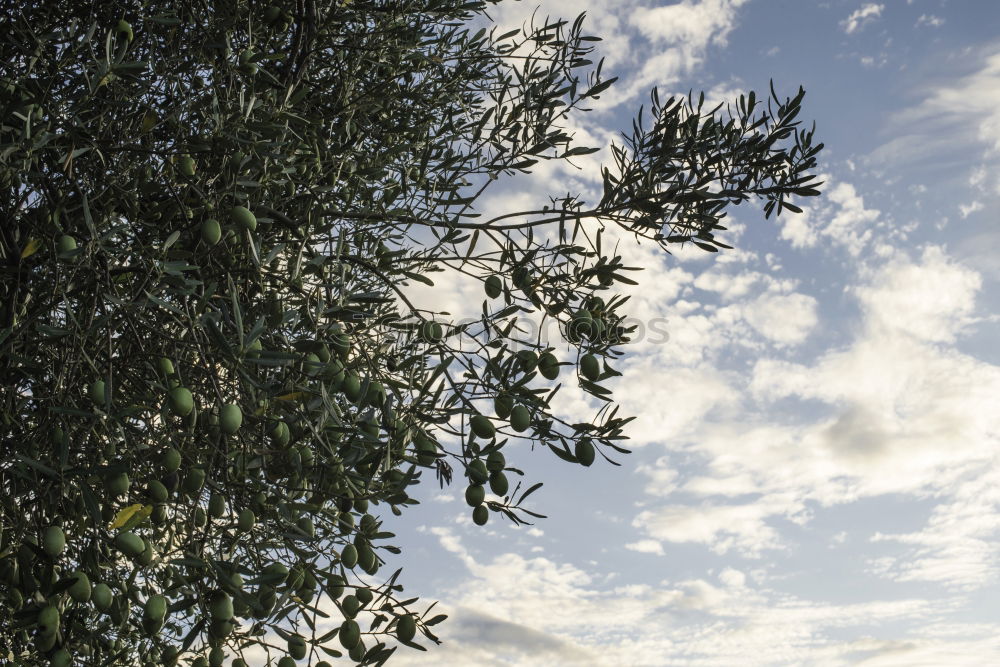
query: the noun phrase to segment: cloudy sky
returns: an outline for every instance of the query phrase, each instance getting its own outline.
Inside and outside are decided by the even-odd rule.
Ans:
[[[424,653],[403,649],[392,659],[395,665],[795,665],[936,666],[1000,664],[1000,335],[1000,231],[996,214],[1000,188],[1000,3],[984,0],[793,1],[789,0],[556,0],[508,2],[489,12],[503,28],[518,27],[532,12],[571,20],[585,9],[608,75],[622,77],[591,113],[576,115],[572,127],[583,145],[608,146],[658,86],[662,97],[704,90],[710,100],[731,100],[750,89],[765,97],[771,78],[782,98],[806,87],[802,119],[817,122],[823,197],[807,201],[805,214],[765,221],[759,206],[733,208],[725,241],[737,249],[712,255],[697,250],[668,255],[628,242],[621,248],[629,264],[645,267],[627,311],[649,329],[619,367],[625,375],[613,385],[626,413],[639,415],[630,432],[634,454],[585,468],[562,462],[544,450],[509,444],[507,460],[544,485],[526,504],[549,518],[519,528],[493,514],[485,527],[474,526],[459,483],[441,492],[432,479],[415,492],[423,504],[386,523],[402,550],[379,573],[404,565],[405,590],[451,616],[436,629],[445,643]],[[599,163],[611,163],[606,149],[582,168],[541,163],[532,176],[498,186],[480,207],[487,213],[530,207],[571,190],[594,202],[600,193]],[[594,410],[581,397],[566,394],[566,410]]]

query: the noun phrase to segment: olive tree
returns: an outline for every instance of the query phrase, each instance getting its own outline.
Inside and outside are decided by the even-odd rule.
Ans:
[[[603,173],[604,195],[594,203],[570,194],[486,220],[474,205],[490,186],[543,160],[571,160],[599,149],[575,145],[564,121],[613,84],[588,57],[599,38],[584,34],[582,16],[499,35],[467,25],[497,0],[290,0],[272,5],[218,0],[122,3],[23,1],[3,19],[0,49],[0,396],[0,600],[0,658],[26,665],[219,664],[256,646],[284,666],[347,655],[354,663],[383,664],[400,645],[422,650],[443,616],[403,595],[400,571],[381,571],[385,553],[399,553],[379,518],[415,504],[410,488],[433,474],[439,484],[461,484],[475,524],[542,516],[522,504],[539,485],[503,452],[516,437],[582,466],[623,453],[627,417],[618,414],[608,382],[630,339],[618,288],[630,270],[600,242],[610,228],[668,249],[688,243],[715,253],[727,206],[762,199],[766,216],[797,207],[787,199],[819,194],[809,170],[822,146],[795,121],[804,93],[760,103],[752,93],[730,106],[703,110],[703,99],[653,99],[648,121],[642,111]],[[483,283],[481,317],[457,324],[413,301],[414,289],[456,277]],[[551,409],[559,383],[575,383],[602,406],[582,424]],[[521,335],[526,316],[559,321],[564,340],[559,348]]]

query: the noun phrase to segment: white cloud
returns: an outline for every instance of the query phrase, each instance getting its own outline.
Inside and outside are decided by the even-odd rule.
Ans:
[[[960,204],[959,207],[960,217],[963,219],[967,218],[971,214],[981,210],[985,207],[983,205],[979,200],[975,200],[967,205],[965,204]]]
[[[880,16],[884,8],[884,5],[872,3],[868,3],[851,13],[848,18],[841,22],[841,25],[847,34],[851,34],[861,29],[866,25]]]
[[[659,541],[650,539],[643,539],[638,541],[624,544],[625,548],[634,551],[642,553],[649,553],[662,556],[664,553],[662,545]]]
[[[812,247],[817,244],[819,236],[812,223],[812,208],[803,208],[802,214],[782,216],[782,225],[779,238],[790,241],[793,248],[801,248]]]
[[[905,640],[878,640],[872,639],[860,640],[855,643],[859,653],[869,653],[860,662],[850,663],[862,667],[936,667],[940,666],[959,667],[979,667],[985,663],[981,660],[996,662],[1000,657],[997,640],[984,637],[977,639],[957,637],[943,641],[935,636],[927,638],[909,638]],[[933,631],[934,627],[929,627],[927,631]],[[964,631],[968,632],[969,628],[964,626]]]
[[[986,177],[987,173],[985,166],[981,165],[971,171],[969,178],[969,185],[972,187],[976,187],[982,190],[983,183]]]
[[[978,68],[970,73],[953,72],[940,81],[929,81],[913,93],[923,99],[915,104],[909,104],[889,117],[887,125],[894,130],[895,137],[873,151],[871,155],[874,160],[898,165],[922,161],[932,161],[959,151],[967,156],[976,144],[981,144],[994,158],[1000,151],[1000,52],[994,52],[982,58]],[[965,58],[962,62],[973,62],[973,58]],[[991,164],[988,169],[995,171],[995,164]]]
[[[916,263],[903,259],[896,259],[879,270],[873,277],[870,284],[854,290],[867,314],[869,326],[882,331],[913,336],[921,340],[933,342],[952,342],[969,325],[975,321],[972,315],[975,303],[975,296],[981,285],[981,279],[976,272],[950,261],[939,247],[929,246],[924,251],[920,262]]]
[[[817,301],[812,297],[801,294],[792,294],[778,295],[764,294],[744,307],[744,316],[752,327],[762,335],[777,344],[797,344],[802,342],[819,321],[816,313]]]
[[[933,15],[921,14],[916,23],[916,27],[927,26],[936,28],[941,26],[945,23],[944,19]]]
[[[681,44],[693,53],[702,50],[710,43],[725,45],[728,34],[734,27],[736,10],[747,0],[702,0],[698,2],[690,0],[683,0],[677,4],[648,8],[638,8],[630,14],[629,23],[648,39],[655,43]]]
[[[865,272],[865,282],[850,291],[861,305],[862,326],[852,325],[854,339],[843,349],[831,349],[809,365],[762,357],[744,385],[738,374],[727,374],[724,386],[706,394],[702,384],[677,372],[701,401],[681,427],[663,429],[660,441],[666,450],[704,458],[708,465],[679,476],[675,459],[666,456],[636,471],[651,480],[646,493],[668,496],[673,502],[662,506],[650,502],[635,520],[636,526],[658,541],[700,543],[718,552],[736,549],[747,555],[784,546],[769,521],[774,516],[798,523],[812,520],[806,498],[830,507],[885,493],[927,493],[929,489],[947,489],[970,470],[982,470],[1000,430],[1000,416],[990,408],[991,396],[1000,395],[1000,369],[939,346],[955,341],[976,320],[975,297],[981,281],[976,273],[948,258],[940,248],[928,247],[916,261],[891,253],[876,270]],[[670,396],[675,410],[687,415],[686,391],[668,386],[659,388],[658,396]],[[702,504],[677,504],[678,491],[712,498]],[[664,423],[672,411],[655,412],[656,399],[649,399],[650,424]],[[985,553],[989,546],[971,542],[963,557]],[[961,563],[945,553],[939,557],[961,569]],[[795,410],[795,400],[810,409]]]
[[[888,62],[888,57],[886,53],[881,53],[877,56],[860,56],[859,61],[863,67],[869,68],[885,66]]]
[[[677,481],[680,475],[677,470],[670,467],[669,462],[664,456],[650,464],[642,463],[636,464],[635,473],[645,475],[649,480],[643,491],[649,496],[669,496],[678,489]]]
[[[693,283],[695,287],[699,289],[718,293],[724,300],[729,301],[746,296],[750,290],[763,276],[756,272],[743,272],[735,275],[709,269],[700,274]]]
[[[746,578],[745,574],[735,569],[727,567],[719,574],[719,579],[725,586],[739,588],[745,586],[746,582]]]
[[[813,367],[769,360],[757,362],[750,390],[762,402],[793,398],[827,403],[833,411],[831,417],[810,420],[800,428],[787,427],[769,435],[772,447],[752,461],[740,461],[754,470],[773,464],[778,456],[791,456],[782,444],[801,453],[784,469],[791,475],[807,472],[811,480],[799,479],[817,494],[833,493],[828,500],[835,501],[837,489],[825,483],[839,475],[850,475],[862,483],[855,490],[869,493],[918,492],[930,485],[943,486],[950,481],[945,471],[957,476],[965,465],[982,465],[1000,421],[988,408],[990,393],[1000,388],[1000,369],[901,334],[898,330],[869,329],[864,337],[842,351],[826,353]],[[744,426],[745,438],[754,438],[759,427]],[[718,438],[721,448],[725,435],[724,431]]]
[[[835,185],[827,194],[828,199],[839,208],[822,230],[822,234],[828,237],[834,242],[845,247],[852,256],[857,256],[872,237],[872,224],[878,217],[881,211],[865,208],[863,197],[858,195],[853,185],[842,182]]]
[[[817,200],[809,200],[799,203],[803,210],[800,214],[785,213],[779,220],[782,226],[779,233],[780,238],[789,242],[793,248],[811,248],[820,245],[821,241],[844,249],[853,257],[858,257],[869,245],[873,238],[881,213],[878,209],[866,207],[863,197],[851,183],[836,180],[829,173],[820,173],[817,180],[823,182],[823,196]]]
[[[973,188],[978,192],[987,195],[1000,195],[1000,176],[994,170],[992,165],[980,164],[969,171],[968,185]]]
[[[713,552],[721,554],[735,548],[748,557],[757,557],[763,549],[781,549],[781,541],[776,530],[765,522],[770,515],[783,513],[787,508],[784,500],[775,499],[761,499],[751,504],[738,504],[664,505],[640,512],[632,522],[633,527],[658,540],[679,543],[688,542],[707,545]]]
[[[628,18],[624,20],[652,44],[653,49],[643,49],[643,58],[636,63],[636,73],[623,82],[619,90],[608,91],[614,105],[630,102],[639,95],[644,95],[653,86],[669,87],[701,65],[710,46],[725,46],[729,34],[736,26],[737,11],[747,0],[683,0],[679,3],[657,7],[623,7],[622,11]],[[630,55],[634,59],[639,52],[632,44]],[[635,34],[630,34],[629,39],[634,42]],[[608,3],[612,7],[618,3]]]
[[[437,534],[446,550],[463,554],[459,568],[450,567],[447,587],[434,597],[441,600],[434,611],[449,614],[448,620],[433,629],[444,642],[424,653],[402,649],[392,659],[403,667],[437,664],[511,665],[515,667],[629,665],[648,667],[678,663],[710,666],[792,664],[905,664],[891,661],[903,656],[917,659],[914,665],[927,656],[973,656],[991,663],[1000,653],[996,623],[951,625],[940,622],[943,610],[956,608],[956,598],[872,600],[856,603],[818,602],[764,586],[738,569],[724,566],[712,582],[702,578],[663,579],[654,583],[625,583],[612,587],[600,584],[608,564],[593,563],[594,572],[539,557],[526,557],[503,550],[472,552],[458,534],[444,531]],[[861,626],[870,636],[859,640],[842,638]],[[952,659],[934,664],[963,664]]]
[[[621,75],[619,83],[601,95],[602,100],[587,104],[599,114],[626,103],[631,104],[637,96],[645,97],[652,86],[670,86],[689,74],[703,62],[709,46],[723,47],[726,43],[728,34],[735,28],[737,11],[748,0],[688,0],[662,7],[644,7],[636,0],[608,3],[593,3],[583,6],[576,0],[545,0],[545,3],[533,2],[503,3],[487,10],[499,26],[498,33],[528,25],[537,6],[543,9],[535,13],[534,25],[541,25],[546,16],[573,19],[586,8],[585,31],[602,37],[600,52],[605,61],[604,73],[607,77]],[[651,43],[652,47],[636,45],[644,39]],[[481,25],[492,27],[484,21]]]
[[[736,398],[736,394],[723,373],[706,365],[701,367],[667,367],[655,358],[638,356],[625,369],[619,384],[621,388],[615,395],[625,413],[638,416],[630,425],[630,446],[668,442],[693,429],[709,412],[722,409]]]

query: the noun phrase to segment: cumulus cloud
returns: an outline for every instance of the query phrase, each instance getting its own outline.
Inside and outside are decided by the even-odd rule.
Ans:
[[[817,180],[824,182],[822,199],[801,202],[804,211],[800,214],[784,215],[779,221],[780,227],[779,238],[788,241],[793,248],[810,248],[822,245],[845,249],[851,257],[858,257],[870,247],[880,223],[880,211],[865,205],[864,198],[853,184],[834,178],[830,173],[822,173]]]
[[[625,412],[639,417],[630,426],[630,442],[632,446],[669,442],[695,428],[707,414],[726,407],[736,399],[736,393],[723,373],[706,365],[700,367],[666,366],[655,358],[639,357],[627,365],[620,383],[624,390],[615,394]]]
[[[889,434],[882,426],[879,416],[864,405],[850,404],[826,424],[821,432],[825,440],[825,446],[842,458],[854,458],[868,463],[876,461],[888,452]]]
[[[757,557],[764,548],[777,549],[782,547],[777,531],[764,520],[776,510],[773,504],[764,499],[751,504],[740,504],[664,505],[640,512],[632,523],[634,527],[658,540],[679,543],[686,542],[704,544],[717,553],[725,553],[735,547],[748,557]]]
[[[789,241],[793,248],[806,248],[815,246],[820,238],[812,220],[812,208],[803,208],[802,214],[783,216],[780,238]]]
[[[983,209],[984,207],[980,201],[975,200],[968,204],[959,204],[959,210],[961,218],[964,219],[968,217],[972,214]]]
[[[948,257],[940,247],[929,246],[914,259],[897,253],[863,271],[863,282],[848,291],[857,301],[862,319],[843,348],[832,348],[809,365],[763,356],[747,377],[715,370],[670,356],[671,369],[654,373],[652,360],[635,360],[624,402],[641,416],[636,431],[641,441],[704,458],[706,465],[697,473],[679,474],[675,458],[668,456],[637,466],[636,473],[649,480],[645,490],[650,499],[632,524],[648,538],[662,542],[702,544],[719,553],[735,550],[748,556],[784,546],[771,522],[776,518],[797,523],[810,521],[809,498],[831,507],[886,493],[926,493],[929,488],[944,489],[967,472],[983,466],[1000,427],[989,397],[1000,394],[1000,370],[940,345],[953,343],[977,322],[975,295],[981,286],[978,274]],[[771,339],[798,341],[813,327],[817,304],[810,296],[778,292],[776,297],[766,293],[747,303],[769,303],[776,314],[762,318],[762,330],[785,318],[806,323],[783,334],[771,332]],[[714,317],[726,307],[707,314],[676,316],[672,331],[683,340],[694,322],[705,321],[699,341],[704,354],[739,325],[737,320]],[[677,493],[694,494],[711,500],[680,505]]]
[[[651,539],[643,539],[638,541],[624,544],[625,548],[634,551],[642,553],[648,553],[662,556],[664,553],[662,545],[659,541]]]
[[[742,588],[746,583],[746,577],[744,573],[733,568],[727,567],[719,574],[719,580],[725,585],[729,587]]]
[[[818,322],[816,298],[803,294],[765,294],[746,305],[744,316],[753,328],[764,337],[777,344],[792,345],[802,343]]]
[[[620,664],[649,666],[678,663],[717,666],[808,662],[844,666],[868,659],[887,666],[897,656],[968,655],[989,659],[1000,654],[995,624],[985,623],[949,628],[931,613],[956,606],[956,599],[925,600],[911,599],[816,603],[762,583],[734,567],[723,567],[711,581],[703,577],[663,578],[656,582],[603,584],[600,578],[573,566],[560,566],[543,557],[526,557],[500,550],[490,553],[488,545],[476,550],[469,549],[460,535],[446,531],[437,534],[451,553],[458,549],[470,557],[451,570],[451,583],[442,590],[436,610],[450,615],[446,622],[434,628],[444,642],[427,653],[403,650],[392,657],[401,667],[435,664],[513,665],[517,667],[539,667],[550,664],[589,666]],[[845,631],[866,627],[867,639],[845,639]],[[898,626],[915,639],[899,640]]]
[[[653,56],[643,58],[636,74],[632,75],[617,92],[612,93],[616,104],[629,102],[639,95],[644,95],[651,86],[671,86],[704,62],[709,46],[725,46],[729,33],[736,27],[738,10],[747,0],[684,0],[676,4],[654,7],[637,7],[621,8],[628,11],[626,23],[653,44]]]
[[[821,232],[832,241],[845,247],[852,256],[857,256],[873,236],[872,224],[879,216],[879,210],[866,208],[863,199],[857,192],[853,185],[845,182],[835,183],[826,196],[836,207],[835,211]]]
[[[976,320],[973,315],[976,294],[981,286],[981,278],[976,272],[950,260],[939,246],[927,246],[918,262],[897,258],[877,271],[868,285],[856,288],[855,292],[867,315],[869,326],[877,330],[908,335],[930,342],[951,342]]]
[[[725,45],[727,35],[734,28],[735,11],[747,0],[702,0],[696,3],[689,0],[670,5],[638,9],[631,14],[629,23],[645,36],[653,42],[680,43],[693,51],[704,48],[711,42],[721,45]]]
[[[872,3],[868,3],[851,13],[848,18],[841,22],[841,26],[847,34],[851,34],[862,29],[866,25],[879,17],[884,9],[884,5]]]
[[[762,279],[762,274],[755,272],[745,272],[734,275],[728,272],[710,269],[702,272],[692,284],[699,289],[718,293],[723,300],[730,301],[747,295],[754,284]]]

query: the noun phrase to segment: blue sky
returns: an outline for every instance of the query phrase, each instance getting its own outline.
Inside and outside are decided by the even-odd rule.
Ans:
[[[765,221],[759,206],[733,209],[726,241],[737,249],[713,255],[696,250],[668,256],[622,238],[627,264],[643,266],[628,312],[644,324],[663,322],[669,338],[648,336],[630,348],[614,387],[625,413],[639,415],[631,430],[633,454],[582,469],[521,443],[509,445],[507,460],[544,485],[526,505],[550,518],[519,528],[493,514],[486,527],[473,526],[460,483],[441,491],[431,478],[415,492],[423,504],[384,523],[404,551],[379,572],[403,565],[406,590],[451,616],[436,629],[445,643],[424,654],[402,648],[393,659],[395,665],[973,665],[1000,664],[1000,457],[1000,359],[997,315],[1000,262],[996,210],[1000,186],[1000,3],[946,0],[797,2],[770,0],[694,0],[682,2],[553,0],[503,3],[489,12],[503,28],[518,27],[533,11],[571,20],[585,9],[608,75],[622,77],[589,114],[577,114],[570,125],[583,145],[606,147],[574,167],[546,163],[489,193],[481,202],[484,215],[527,209],[569,189],[594,202],[600,194],[599,165],[655,85],[662,96],[705,90],[709,100],[726,101],[752,89],[765,96],[770,78],[783,98],[805,86],[803,119],[817,121],[823,196],[804,203],[807,212]],[[456,316],[481,302],[481,287],[455,284],[438,287],[429,298]],[[597,407],[571,388],[561,394],[560,410],[587,418]]]

